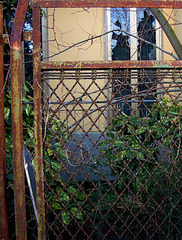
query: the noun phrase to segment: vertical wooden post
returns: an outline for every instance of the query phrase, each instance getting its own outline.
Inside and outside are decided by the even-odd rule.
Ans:
[[[8,220],[7,207],[6,186],[6,168],[5,149],[5,134],[4,113],[4,88],[3,90],[4,84],[4,71],[3,50],[3,8],[1,4],[0,6],[0,56],[0,239],[4,239],[7,240],[8,238]]]

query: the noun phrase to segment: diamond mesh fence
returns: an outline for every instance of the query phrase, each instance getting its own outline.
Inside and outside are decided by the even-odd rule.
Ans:
[[[181,93],[182,83],[181,76],[181,69],[75,69],[63,70],[42,70],[43,102],[43,130],[45,182],[46,216],[46,230],[48,239],[138,239],[182,239],[182,195],[181,172],[182,164],[181,157],[182,145],[181,141],[182,99]]]

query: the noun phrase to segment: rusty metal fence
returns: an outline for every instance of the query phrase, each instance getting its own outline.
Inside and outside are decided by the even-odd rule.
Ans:
[[[130,68],[118,69],[95,67],[72,68],[68,66],[60,67],[44,63],[42,73],[42,84],[51,87],[51,95],[42,97],[43,104],[44,148],[46,223],[46,231],[48,239],[180,239],[182,235],[181,208],[182,199],[181,186],[181,120],[182,116],[181,95],[181,68]],[[65,95],[60,97],[59,93],[62,88],[66,89]],[[132,85],[131,83],[132,78],[137,78],[139,83]],[[79,96],[75,96],[74,90],[80,86]],[[124,97],[120,89],[128,89],[128,93]],[[75,115],[75,109],[81,109],[82,114]],[[68,88],[68,81],[72,81],[72,87]],[[79,84],[85,80],[88,85]],[[145,87],[140,92],[141,86]]]
[[[181,140],[182,130],[181,122],[182,118],[182,66],[181,61],[139,61],[81,62],[41,62],[40,7],[114,7],[117,2],[117,7],[134,6],[158,7],[158,2],[152,1],[127,2],[117,1],[88,1],[84,3],[79,1],[68,2],[60,1],[34,1],[33,8],[33,45],[34,89],[34,136],[35,140],[33,165],[36,173],[36,219],[29,225],[29,216],[26,216],[30,206],[30,197],[25,189],[23,158],[22,122],[18,120],[22,117],[21,88],[22,81],[19,77],[21,65],[21,49],[20,45],[23,22],[15,23],[19,27],[13,29],[11,48],[11,68],[17,71],[12,71],[12,109],[14,181],[16,239],[27,239],[27,227],[31,233],[28,238],[33,239],[109,239],[135,240],[146,239],[162,240],[171,239],[177,240],[182,238],[182,144]],[[6,177],[4,149],[4,136],[2,135],[1,147],[3,157],[0,163],[2,185],[0,193],[2,198],[1,207],[0,237],[8,239],[7,213],[5,176]],[[3,95],[1,95],[0,121],[4,121],[2,111],[4,111]],[[161,7],[173,7],[173,1],[161,1]],[[18,10],[19,14],[26,11],[28,2],[18,1],[24,8]],[[180,2],[175,2],[175,7],[182,7]],[[2,124],[0,131],[4,132]],[[0,89],[3,92],[3,83]]]

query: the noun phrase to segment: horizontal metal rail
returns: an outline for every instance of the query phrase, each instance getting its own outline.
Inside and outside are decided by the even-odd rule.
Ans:
[[[159,69],[157,68],[163,69],[167,69],[182,68],[182,61],[175,61],[177,60],[171,61],[148,61],[144,60],[146,61],[72,61],[52,62],[43,62],[41,63],[41,67],[42,71],[49,70],[71,69],[101,69],[99,70],[106,69],[112,69],[110,68],[118,69],[122,68],[135,69],[144,69],[148,68]]]
[[[55,8],[60,8],[64,7],[65,8],[79,8],[86,7],[84,8],[101,7],[116,7],[118,8],[123,7],[127,7],[129,8],[134,7],[139,8],[144,7],[151,8],[149,7],[158,8],[182,8],[182,1],[162,1],[138,0],[139,1],[133,0],[125,0],[127,1],[119,0],[97,0],[99,1],[91,0],[84,1],[78,0],[71,1],[63,0],[62,1],[56,0],[34,0],[34,2],[33,6],[36,7]]]

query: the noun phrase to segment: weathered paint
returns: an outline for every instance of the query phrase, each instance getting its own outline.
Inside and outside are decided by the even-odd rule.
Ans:
[[[23,31],[22,37],[22,41],[33,41],[32,32],[32,31],[27,32],[29,31],[25,31],[24,33]]]
[[[37,203],[37,207],[38,229],[38,239],[42,240],[46,238],[45,235],[45,212],[44,189],[44,181],[43,160],[43,155],[42,132],[42,121],[41,98],[41,74],[40,68],[41,66],[40,61],[41,63],[40,55],[41,47],[40,38],[41,40],[40,31],[40,9],[38,8],[34,8],[33,11],[33,64],[34,98],[34,115],[35,137],[35,150],[36,172],[36,181]]]
[[[182,8],[182,1],[163,1],[143,0],[137,0],[139,1],[133,0],[97,0],[99,1],[91,0],[84,1],[82,0],[69,0],[71,1],[63,0],[34,0],[34,7],[56,8],[62,8],[60,7],[69,8],[79,8],[104,7],[118,7],[116,8],[125,7],[131,8],[133,7],[140,8],[144,7],[151,8],[151,7],[156,8]]]
[[[42,62],[41,67],[42,70],[47,70],[66,69],[109,69],[113,68],[117,69],[124,68],[136,69],[145,68],[163,68],[161,69],[170,68],[182,68],[182,61],[178,61],[174,60],[176,61],[73,61],[53,62]]]
[[[3,45],[1,42],[0,49],[0,239],[4,239],[7,240],[8,238],[8,220],[7,207],[6,186],[6,168],[5,149],[5,134],[4,113],[4,93],[3,89],[4,85],[4,75],[3,70],[4,72],[3,52]],[[2,40],[3,28],[3,8],[1,4],[0,6],[0,37]]]
[[[19,0],[14,20],[11,35],[11,59],[10,57],[11,63],[11,103],[12,125],[12,131],[13,153],[13,161],[14,183],[14,189],[15,211],[16,235],[16,239],[21,240],[27,239],[26,218],[25,193],[25,180],[23,158],[23,130],[22,107],[22,71],[21,38],[23,27],[25,21],[29,0]]]
[[[32,31],[26,31],[22,33],[22,41],[32,41],[33,40],[32,37]],[[3,34],[1,40],[0,38],[0,43],[5,44],[9,44],[9,39],[7,38],[11,37],[6,35],[8,34]]]

